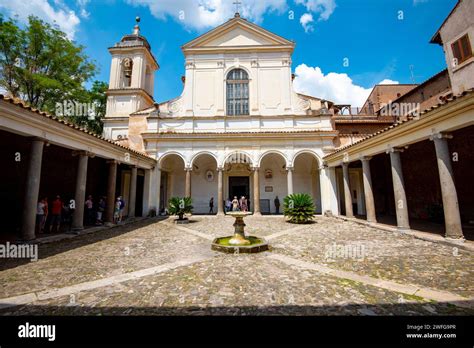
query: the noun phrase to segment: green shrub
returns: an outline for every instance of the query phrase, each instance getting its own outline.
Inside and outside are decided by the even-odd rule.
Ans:
[[[284,216],[288,217],[290,222],[300,224],[306,223],[311,220],[312,220],[315,213],[315,206],[313,200],[311,196],[305,193],[298,193],[296,194],[292,194],[284,198],[284,208],[283,210]]]
[[[169,204],[168,208],[169,212],[170,215],[174,215],[179,217],[179,220],[183,220],[184,214],[192,213],[193,208],[192,204],[192,200],[191,197],[174,197],[169,200]]]

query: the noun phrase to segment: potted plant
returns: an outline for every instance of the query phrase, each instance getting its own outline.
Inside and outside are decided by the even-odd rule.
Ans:
[[[315,206],[313,200],[311,196],[305,193],[298,193],[289,195],[284,198],[284,208],[283,210],[284,216],[289,218],[289,222],[294,223],[300,224],[307,223],[312,220],[315,213]]]
[[[192,200],[191,197],[174,197],[169,200],[169,206],[168,208],[170,216],[171,215],[179,216],[178,217],[177,223],[187,223],[188,219],[184,218],[184,215],[187,214],[192,213],[193,208],[192,204]]]

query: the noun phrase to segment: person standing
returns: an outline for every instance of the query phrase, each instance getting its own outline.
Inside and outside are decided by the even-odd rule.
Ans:
[[[50,233],[53,233],[53,229],[55,229],[55,232],[58,233],[60,229],[61,223],[61,215],[63,204],[59,195],[57,195],[55,200],[52,203],[52,216],[50,224]]]
[[[102,218],[103,214],[105,211],[106,202],[104,197],[101,197],[98,204],[97,214],[96,225],[101,225],[103,222]]]
[[[239,202],[236,195],[235,197],[234,195],[234,199],[232,201],[232,211],[238,211],[239,209]]]
[[[249,211],[248,210],[247,200],[245,196],[242,196],[241,198],[240,205],[241,211],[245,212]]]
[[[36,233],[38,234],[42,234],[47,215],[47,199],[45,204],[45,198],[41,198],[37,205],[36,218]]]
[[[93,223],[93,215],[94,217],[93,210],[93,198],[90,194],[88,197],[88,198],[85,203],[86,211],[86,225],[92,225]]]
[[[211,214],[215,213],[213,212],[214,206],[214,197],[211,197],[210,201],[209,202],[209,213]]]
[[[123,213],[125,206],[125,202],[122,196],[119,196],[118,198],[120,201],[120,205],[119,218],[119,222],[122,222],[123,218]]]
[[[274,203],[276,210],[276,214],[279,214],[280,205],[280,201],[277,195],[275,199],[274,198]]]
[[[114,213],[114,223],[116,224],[120,222],[120,211],[121,203],[120,198],[119,196],[116,200],[115,204]]]
[[[72,216],[74,211],[71,207],[67,202],[64,202],[63,204],[62,211],[62,215],[61,213],[62,219],[62,224],[66,230],[66,232],[70,232],[72,227]]]
[[[228,198],[227,197],[225,204],[226,213],[231,211],[231,208],[232,204],[230,199]]]

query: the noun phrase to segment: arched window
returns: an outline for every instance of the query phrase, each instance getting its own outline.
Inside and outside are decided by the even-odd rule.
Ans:
[[[249,81],[247,72],[242,69],[234,69],[228,73],[226,83],[227,111],[227,115],[249,115]]]

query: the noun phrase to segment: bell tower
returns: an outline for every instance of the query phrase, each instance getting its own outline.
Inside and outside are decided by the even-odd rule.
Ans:
[[[136,16],[136,22],[132,34],[126,35],[117,43],[108,49],[112,56],[110,73],[109,88],[107,92],[107,99],[106,114],[104,120],[104,136],[112,140],[117,140],[128,139],[129,135],[129,123],[130,115],[136,112],[153,106],[154,74],[159,68],[158,63],[152,53],[150,45],[146,39],[141,35],[139,26],[140,18]]]

